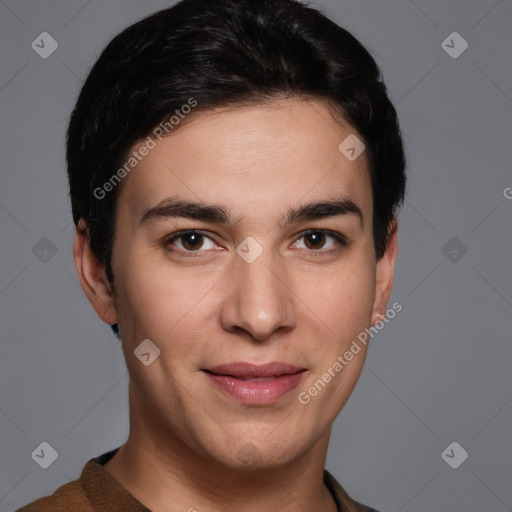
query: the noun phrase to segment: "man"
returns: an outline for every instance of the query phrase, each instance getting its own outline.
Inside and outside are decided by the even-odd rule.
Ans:
[[[292,0],[184,0],[129,27],[107,46],[86,80],[70,122],[67,144],[68,171],[76,236],[73,254],[82,287],[99,317],[120,336],[129,373],[130,433],[126,444],[88,461],[79,479],[20,509],[24,512],[72,510],[226,511],[373,511],[353,499],[324,468],[332,424],[352,392],[363,367],[368,344],[367,330],[385,320],[397,253],[396,209],[404,199],[405,163],[398,121],[374,60],[354,37],[314,10]]]

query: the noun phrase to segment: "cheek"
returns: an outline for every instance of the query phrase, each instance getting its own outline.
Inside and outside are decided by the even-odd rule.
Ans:
[[[194,308],[201,295],[183,281],[171,276],[165,266],[152,265],[147,256],[140,261],[134,257],[126,258],[123,270],[119,272],[119,287],[116,301],[126,360],[137,387],[143,389],[143,393],[151,396],[154,404],[172,403],[173,407],[184,407],[180,402],[179,386],[175,380],[188,371],[188,362],[198,357],[197,352],[200,347],[194,342],[201,332],[202,324],[196,318],[198,307]],[[134,350],[144,339],[150,339],[161,351],[156,360],[148,367],[142,365],[134,355]]]
[[[304,273],[301,279],[297,281],[297,294],[308,308],[335,333],[343,338],[356,334],[359,330],[363,329],[370,323],[375,290],[375,265],[370,258],[360,253],[357,257],[349,258],[332,267],[327,271],[323,269],[314,270]]]
[[[117,259],[116,286],[116,305],[120,323],[125,333],[135,342],[139,337],[150,338],[171,328],[173,317],[177,314],[176,309],[181,305],[172,300],[175,296],[173,280],[164,274],[165,268],[160,264],[152,264],[142,251],[128,250],[122,253],[123,257]]]
[[[320,330],[324,324],[329,327],[329,332],[316,342],[314,362],[311,375],[303,389],[300,403],[305,404],[305,410],[310,411],[314,417],[322,418],[322,423],[326,426],[333,421],[351,395],[363,368],[368,345],[360,341],[358,337],[369,326],[374,296],[374,268],[370,258],[366,264],[360,259],[358,264],[340,266],[323,284],[321,294],[318,286],[303,291],[309,297],[307,304],[315,314],[308,316]],[[316,301],[313,293],[316,288]]]
[[[200,331],[204,330],[203,319],[207,308],[216,292],[215,283],[219,280],[219,276],[212,273],[204,273],[196,276],[186,271],[181,271],[171,267],[163,256],[136,251],[126,255],[116,277],[118,281],[116,303],[120,323],[128,337],[135,343],[139,340],[147,338],[151,339],[160,346],[169,349],[171,340],[173,351],[180,350],[180,340],[194,339]]]

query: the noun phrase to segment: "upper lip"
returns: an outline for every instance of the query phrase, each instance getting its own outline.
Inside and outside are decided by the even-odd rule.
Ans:
[[[260,365],[244,362],[236,362],[232,363],[224,364],[204,369],[205,371],[219,375],[226,375],[241,378],[256,378],[275,377],[294,374],[305,370],[303,368],[283,362],[272,362]]]

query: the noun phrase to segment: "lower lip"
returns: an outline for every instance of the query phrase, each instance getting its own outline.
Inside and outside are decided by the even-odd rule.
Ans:
[[[258,381],[249,381],[240,379],[230,376],[213,374],[205,372],[209,379],[213,382],[215,386],[240,402],[249,405],[268,405],[276,402],[285,395],[298,386],[303,378],[304,371],[289,375],[283,375],[270,380]]]

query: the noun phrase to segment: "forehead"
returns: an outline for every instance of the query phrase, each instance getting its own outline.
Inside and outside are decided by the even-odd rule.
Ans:
[[[147,208],[175,195],[207,203],[222,204],[243,217],[256,213],[261,217],[265,215],[279,215],[283,208],[297,203],[343,195],[355,202],[365,213],[366,218],[371,211],[371,186],[366,151],[353,160],[354,153],[362,148],[357,141],[363,139],[348,123],[335,120],[326,104],[319,100],[303,100],[290,98],[254,105],[211,110],[195,113],[181,126],[160,140],[139,162],[125,179],[118,201],[118,208],[137,219]],[[144,141],[132,147],[135,152],[143,145]]]

